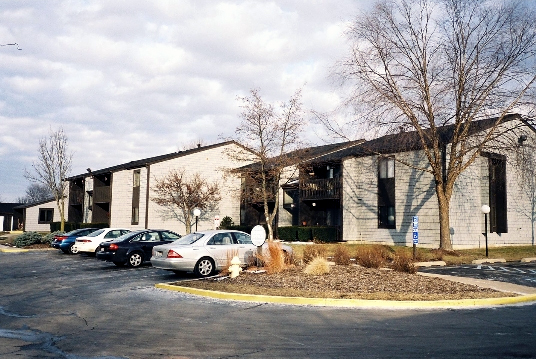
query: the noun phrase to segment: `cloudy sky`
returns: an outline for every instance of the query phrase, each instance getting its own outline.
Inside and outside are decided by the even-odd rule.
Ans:
[[[64,129],[74,156],[72,175],[83,173],[87,167],[97,169],[129,161],[176,151],[184,145],[199,139],[212,144],[223,137],[231,137],[239,121],[238,96],[246,95],[251,88],[258,88],[268,102],[287,100],[297,88],[303,86],[303,103],[309,109],[328,111],[337,107],[341,94],[330,82],[329,69],[348,49],[343,33],[349,22],[368,1],[343,0],[205,1],[194,0],[10,1],[0,3],[0,44],[18,43],[20,50],[15,46],[0,46],[0,196],[5,203],[23,196],[29,182],[22,176],[36,158],[39,139],[60,128]],[[313,143],[321,143],[324,137],[322,126],[311,123],[306,138]]]

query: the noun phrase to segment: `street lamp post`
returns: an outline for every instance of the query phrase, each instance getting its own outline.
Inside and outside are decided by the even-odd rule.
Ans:
[[[485,238],[486,254],[486,258],[488,258],[488,231],[487,216],[490,211],[490,207],[487,205],[482,205],[481,210],[483,214],[484,212],[485,218],[485,233],[484,231]]]
[[[196,221],[196,225],[195,230],[197,233],[198,227],[198,217],[200,216],[201,212],[199,208],[195,208],[193,211],[193,216],[194,214]]]

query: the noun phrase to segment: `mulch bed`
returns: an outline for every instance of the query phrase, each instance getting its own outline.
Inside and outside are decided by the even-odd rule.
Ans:
[[[438,300],[469,299],[514,296],[517,294],[500,292],[490,289],[449,281],[444,279],[391,271],[382,269],[372,269],[353,265],[347,266],[337,265],[331,267],[329,274],[319,275],[308,275],[303,272],[303,267],[295,267],[275,274],[243,272],[237,277],[233,279],[224,276],[220,276],[201,280],[183,281],[175,283],[177,285],[217,291],[251,294],[285,296],[295,296],[313,298],[375,299],[390,300]]]

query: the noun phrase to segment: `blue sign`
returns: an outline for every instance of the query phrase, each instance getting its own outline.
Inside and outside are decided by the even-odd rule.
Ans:
[[[418,244],[418,239],[414,239],[413,242],[413,244]]]
[[[414,231],[413,234],[413,238],[414,240],[418,240],[419,237],[418,232],[419,231]]]
[[[418,225],[419,220],[418,222],[418,216],[413,216],[412,221],[415,225],[416,222]]]

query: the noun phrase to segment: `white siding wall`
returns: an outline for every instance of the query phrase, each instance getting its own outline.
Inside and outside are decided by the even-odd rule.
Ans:
[[[25,231],[50,232],[50,224],[39,224],[39,208],[51,208],[54,210],[53,215],[53,221],[57,222],[61,221],[61,216],[55,201],[51,201],[46,203],[31,207],[26,208],[26,214]],[[68,203],[66,200],[66,208]],[[67,210],[66,215],[67,217]]]
[[[372,243],[407,245],[412,245],[412,216],[419,215],[419,244],[425,246],[438,246],[433,242],[439,235],[437,204],[431,175],[400,163],[395,162],[395,195],[396,229],[378,228],[377,205],[377,156],[346,159],[343,164],[343,241],[360,241]],[[398,153],[396,157],[401,160],[418,166],[426,163],[419,152]]]
[[[419,246],[437,248],[439,244],[439,226],[438,207],[432,175],[411,168],[397,161],[395,166],[396,229],[379,229],[377,214],[377,156],[345,159],[343,166],[343,240],[391,244],[412,245],[412,216],[419,215]],[[451,201],[450,214],[451,237],[454,248],[472,248],[485,246],[484,227],[484,216],[481,211],[481,206],[489,203],[489,170],[487,157],[478,157],[474,163],[458,177]],[[488,243],[489,247],[509,245],[528,245],[532,243],[529,196],[520,188],[520,177],[516,171],[515,162],[515,149],[507,152],[507,183],[508,233],[488,233]],[[394,154],[396,158],[417,165],[427,167],[427,162],[421,151]],[[524,132],[534,139],[535,135],[531,132]],[[514,126],[514,121],[507,126]]]
[[[173,170],[185,169],[187,174],[193,174],[198,173],[209,182],[218,182],[222,199],[217,209],[211,213],[202,213],[198,223],[198,230],[214,229],[214,218],[217,217],[221,220],[224,216],[230,216],[236,224],[240,221],[240,204],[239,200],[240,178],[226,173],[226,169],[239,167],[248,163],[238,163],[230,160],[226,151],[234,149],[239,150],[238,145],[230,144],[225,146],[219,146],[202,151],[196,152],[151,165],[149,169],[149,185],[147,181],[147,168],[140,168],[140,196],[139,221],[138,225],[131,225],[132,214],[133,170],[126,170],[115,172],[113,176],[111,215],[111,225],[136,229],[145,228],[146,218],[146,210],[148,205],[148,227],[170,229],[181,234],[185,234],[185,225],[177,220],[165,216],[166,210],[152,201],[154,194],[149,188],[154,185],[156,178],[161,178]],[[150,201],[146,201],[147,190],[149,190]]]
[[[112,196],[111,213],[111,226],[134,229],[145,229],[146,191],[147,189],[147,168],[146,167],[130,170],[126,170],[115,172],[113,176]],[[133,175],[136,170],[140,170],[140,190],[139,213],[139,220],[137,225],[132,225],[132,207],[133,185]]]

